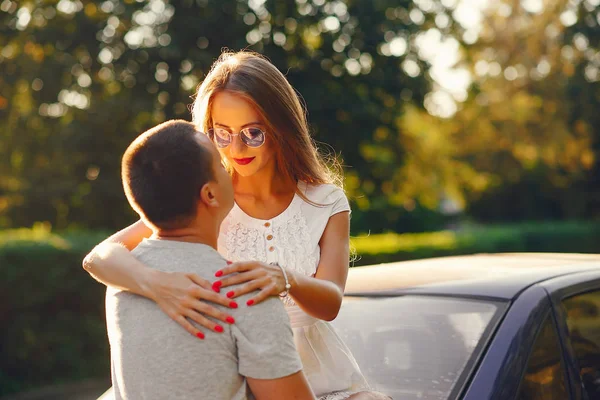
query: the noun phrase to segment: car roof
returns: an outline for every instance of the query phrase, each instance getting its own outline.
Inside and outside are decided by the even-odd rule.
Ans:
[[[419,294],[468,296],[492,298],[502,300],[511,300],[529,286],[555,277],[592,270],[600,270],[600,254],[536,253],[496,253],[446,257],[397,262],[377,265],[351,268],[346,286],[346,295],[386,295]]]

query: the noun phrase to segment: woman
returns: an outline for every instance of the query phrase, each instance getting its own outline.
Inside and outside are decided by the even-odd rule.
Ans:
[[[340,177],[327,168],[310,137],[305,112],[296,93],[280,71],[259,55],[249,52],[226,53],[216,62],[199,89],[193,107],[193,120],[214,142],[232,176],[236,204],[220,228],[219,251],[234,263],[216,274],[218,279],[212,284],[192,275],[161,273],[143,266],[124,248],[109,243],[120,242],[130,250],[152,232],[140,221],[114,235],[86,257],[84,267],[101,283],[134,292],[153,299],[172,318],[195,336],[200,333],[186,318],[213,330],[216,324],[205,316],[223,320],[227,317],[199,299],[209,300],[225,305],[233,298],[261,289],[245,306],[253,306],[269,296],[282,296],[292,324],[296,344],[308,379],[315,394],[325,399],[359,398],[358,390],[367,389],[367,384],[350,352],[328,322],[336,317],[340,308],[348,271],[349,249],[349,205],[342,189],[335,185]],[[228,286],[244,283],[237,291],[225,291]],[[208,291],[225,292],[227,298]]]

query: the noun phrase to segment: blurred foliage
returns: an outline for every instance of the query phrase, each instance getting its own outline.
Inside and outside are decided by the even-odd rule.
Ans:
[[[462,57],[455,67],[468,71],[471,81],[470,91],[462,102],[460,93],[453,95],[458,102],[456,113],[445,119],[435,118],[419,108],[404,114],[400,119],[406,148],[417,149],[399,170],[404,176],[395,193],[398,197],[414,196],[426,204],[433,204],[443,196],[451,196],[465,206],[468,215],[482,221],[520,221],[534,219],[580,219],[600,216],[600,119],[598,111],[600,107],[600,2],[593,0],[570,1],[566,0],[510,1],[490,2],[481,15],[481,20],[462,33],[454,34],[461,42]],[[442,114],[439,92],[426,95],[425,104],[431,114]],[[422,35],[439,36],[441,31],[433,27]],[[428,189],[432,184],[439,188],[437,194]],[[477,20],[478,12],[471,10],[471,14]]]
[[[600,249],[600,224],[594,223],[574,221],[570,222],[538,222],[482,227],[468,227],[454,231],[443,231],[428,233],[416,233],[404,234],[388,233],[352,238],[352,245],[357,255],[356,266],[424,258],[467,254],[509,252],[547,252],[598,253]]]
[[[105,376],[110,364],[104,317],[104,305],[101,300],[105,289],[80,268],[82,257],[105,235],[97,233],[75,234],[59,236],[51,233],[47,226],[39,225],[31,229],[23,229],[0,232],[0,327],[0,355],[0,395],[50,384],[80,380],[88,377]]]
[[[119,160],[124,149],[141,131],[168,118],[190,118],[188,109],[194,90],[223,48],[249,48],[267,55],[287,76],[305,100],[315,137],[323,151],[341,155],[346,169],[346,186],[355,210],[353,232],[421,231],[441,226],[446,219],[438,213],[462,210],[482,220],[597,217],[600,212],[600,178],[599,143],[600,69],[598,0],[541,0],[488,2],[487,8],[461,0],[129,0],[84,1],[78,0],[0,1],[0,227],[28,226],[37,221],[49,221],[53,227],[118,228],[135,219],[122,193],[119,177]],[[515,211],[512,197],[528,207]]]
[[[493,8],[480,40],[469,49],[477,78],[475,90],[479,92],[473,99],[476,105],[464,108],[478,109],[479,113],[472,115],[477,119],[494,112],[504,117],[492,119],[497,128],[489,140],[495,142],[506,142],[504,151],[493,156],[479,150],[480,163],[490,173],[495,170],[500,179],[493,183],[490,190],[470,207],[469,212],[486,220],[521,219],[529,217],[570,219],[600,216],[600,163],[598,151],[600,147],[600,119],[597,111],[600,106],[600,15],[599,2],[594,0],[572,1],[546,0],[542,9],[529,10],[513,2],[512,12]],[[508,101],[501,102],[494,95],[501,86]],[[489,71],[495,67],[495,63],[501,67],[503,74],[495,78]],[[492,206],[495,211],[493,216],[490,210]]]
[[[378,48],[397,37],[408,38],[420,28],[408,16],[415,5],[409,0],[345,1],[239,0],[120,1],[83,2],[76,0],[14,2],[4,0],[0,2],[0,152],[6,156],[0,158],[0,227],[30,226],[34,221],[48,221],[60,230],[67,227],[118,228],[133,219],[120,185],[119,170],[121,154],[134,137],[151,126],[170,118],[190,119],[188,108],[195,88],[223,47],[235,49],[249,48],[267,55],[299,90],[307,105],[316,140],[328,143],[321,148],[329,153],[328,144],[341,154],[348,168],[351,196],[365,194],[369,204],[360,203],[358,209],[384,209],[390,206],[381,189],[383,183],[394,179],[394,166],[401,163],[403,151],[395,133],[394,119],[408,100],[421,103],[429,84],[422,73],[415,75],[413,69],[426,70],[410,46],[396,56],[382,55]],[[413,68],[409,77],[401,65],[409,59]],[[393,133],[382,137],[381,130]]]

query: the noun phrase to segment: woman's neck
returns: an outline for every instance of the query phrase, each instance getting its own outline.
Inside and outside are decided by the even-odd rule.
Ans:
[[[237,195],[247,196],[251,196],[257,199],[266,199],[274,196],[280,196],[289,193],[295,192],[297,183],[290,179],[286,179],[283,175],[277,172],[274,167],[270,168],[264,168],[252,175],[244,177],[236,174],[233,179],[234,190]]]

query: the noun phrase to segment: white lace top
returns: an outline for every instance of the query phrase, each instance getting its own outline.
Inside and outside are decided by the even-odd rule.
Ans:
[[[313,185],[300,182],[298,188],[315,206],[296,194],[287,208],[280,214],[268,220],[263,220],[251,217],[235,205],[222,224],[218,244],[218,251],[230,261],[261,261],[267,263],[276,262],[285,267],[312,277],[316,273],[320,258],[320,241],[330,217],[338,213],[350,210],[347,198],[341,189],[331,184]],[[346,399],[353,392],[366,389],[368,385],[350,350],[343,342],[330,323],[313,318],[297,306],[290,295],[283,299],[294,334],[294,340],[303,365],[303,370],[314,393],[321,399],[333,400]]]
[[[299,182],[298,187],[306,197],[317,205],[310,204],[296,194],[288,207],[280,214],[269,220],[256,219],[248,215],[235,204],[233,208],[222,224],[218,244],[218,251],[230,261],[259,261],[267,263],[276,263],[309,276],[315,275],[320,258],[320,248],[319,243],[330,216],[345,211],[350,211],[349,203],[342,189],[330,184],[314,185]],[[285,305],[294,305],[293,300],[287,296]]]

